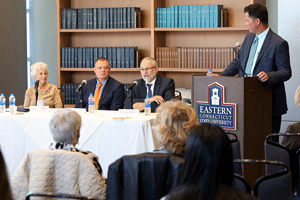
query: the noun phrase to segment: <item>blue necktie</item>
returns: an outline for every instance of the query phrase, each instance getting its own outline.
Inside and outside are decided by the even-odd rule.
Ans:
[[[151,88],[152,84],[147,84],[148,90],[148,97],[151,98],[152,97],[152,93]]]
[[[247,75],[250,75],[252,71],[253,63],[253,62],[257,48],[258,44],[258,40],[257,36],[256,36],[252,44],[249,55],[246,67],[246,71],[245,71]]]

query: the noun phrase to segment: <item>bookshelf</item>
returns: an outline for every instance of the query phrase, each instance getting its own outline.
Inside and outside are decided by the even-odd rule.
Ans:
[[[79,83],[84,79],[88,80],[95,77],[92,68],[61,68],[61,47],[97,47],[120,46],[138,46],[141,58],[148,56],[155,57],[155,53],[156,47],[233,47],[237,41],[241,43],[248,31],[244,24],[244,7],[252,3],[261,3],[265,6],[265,0],[212,0],[208,2],[204,0],[134,0],[130,1],[124,0],[112,0],[108,1],[100,0],[57,0],[57,56],[58,64],[57,68],[58,78],[58,88],[63,84]],[[140,7],[141,13],[141,28],[107,29],[61,29],[61,10],[67,8],[77,9],[82,8],[110,8],[112,7]],[[199,5],[201,4],[222,4],[228,13],[228,27],[216,28],[156,28],[156,8],[168,8],[173,5]],[[205,67],[200,69],[170,68],[159,68],[159,73],[164,76],[170,77],[175,80],[176,88],[191,88],[191,75],[206,74],[207,68]],[[135,79],[140,78],[140,71],[136,68],[131,69],[123,68],[111,68],[111,76],[123,83],[130,83]],[[224,69],[213,69],[213,72],[220,73]]]

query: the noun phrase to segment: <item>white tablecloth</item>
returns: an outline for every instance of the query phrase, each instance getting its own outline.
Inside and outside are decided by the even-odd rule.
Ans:
[[[103,170],[104,176],[107,176],[108,166],[117,159],[124,155],[136,154],[146,152],[152,152],[154,149],[154,142],[150,123],[156,116],[145,116],[141,114],[131,119],[119,120],[114,118],[119,116],[117,111],[95,111],[95,113],[86,113],[81,110],[77,110],[82,117],[82,126],[80,136],[79,143],[76,147],[83,150],[87,150],[95,153],[98,157]],[[8,113],[0,113],[0,144],[2,153],[4,157],[10,178],[11,177],[26,153],[31,150],[40,149],[46,149],[52,141],[52,136],[49,129],[49,125],[50,119],[55,109],[51,109],[44,113],[26,113],[22,115],[12,115]]]

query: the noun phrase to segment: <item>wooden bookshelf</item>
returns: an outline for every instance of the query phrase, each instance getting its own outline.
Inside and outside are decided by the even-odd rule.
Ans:
[[[138,46],[141,59],[147,56],[155,57],[155,53],[156,47],[233,47],[237,41],[242,43],[244,38],[248,31],[244,24],[244,7],[252,3],[261,3],[265,6],[265,0],[213,0],[209,1],[201,0],[134,0],[131,1],[125,0],[112,0],[108,1],[100,0],[57,0],[57,56],[58,64],[57,68],[58,78],[58,88],[63,84],[79,83],[84,79],[88,80],[95,77],[92,68],[61,68],[61,47],[94,47],[117,46]],[[61,9],[68,8],[100,8],[103,7],[141,7],[141,28],[111,29],[61,29]],[[202,4],[222,4],[228,11],[228,22],[229,27],[215,28],[156,28],[156,8],[170,7],[172,5],[199,5]],[[201,69],[169,68],[159,68],[160,74],[173,78],[175,81],[176,88],[191,88],[191,75],[205,74],[209,70],[205,67]],[[131,69],[111,68],[111,76],[123,83],[130,83],[135,79],[140,78],[140,73],[137,68]],[[224,69],[213,69],[213,72],[220,73]]]

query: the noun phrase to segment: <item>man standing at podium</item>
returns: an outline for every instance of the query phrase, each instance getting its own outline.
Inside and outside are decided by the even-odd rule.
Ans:
[[[287,42],[271,30],[268,25],[268,13],[267,8],[257,3],[244,7],[245,20],[245,24],[249,30],[250,33],[245,36],[244,41],[238,54],[238,58],[235,58],[220,75],[223,76],[233,76],[237,74],[239,77],[248,76],[257,76],[260,81],[266,83],[268,87],[270,87],[272,91],[272,133],[279,133],[281,124],[282,115],[287,113],[287,106],[284,82],[290,79],[292,73],[290,64],[289,47]]]

